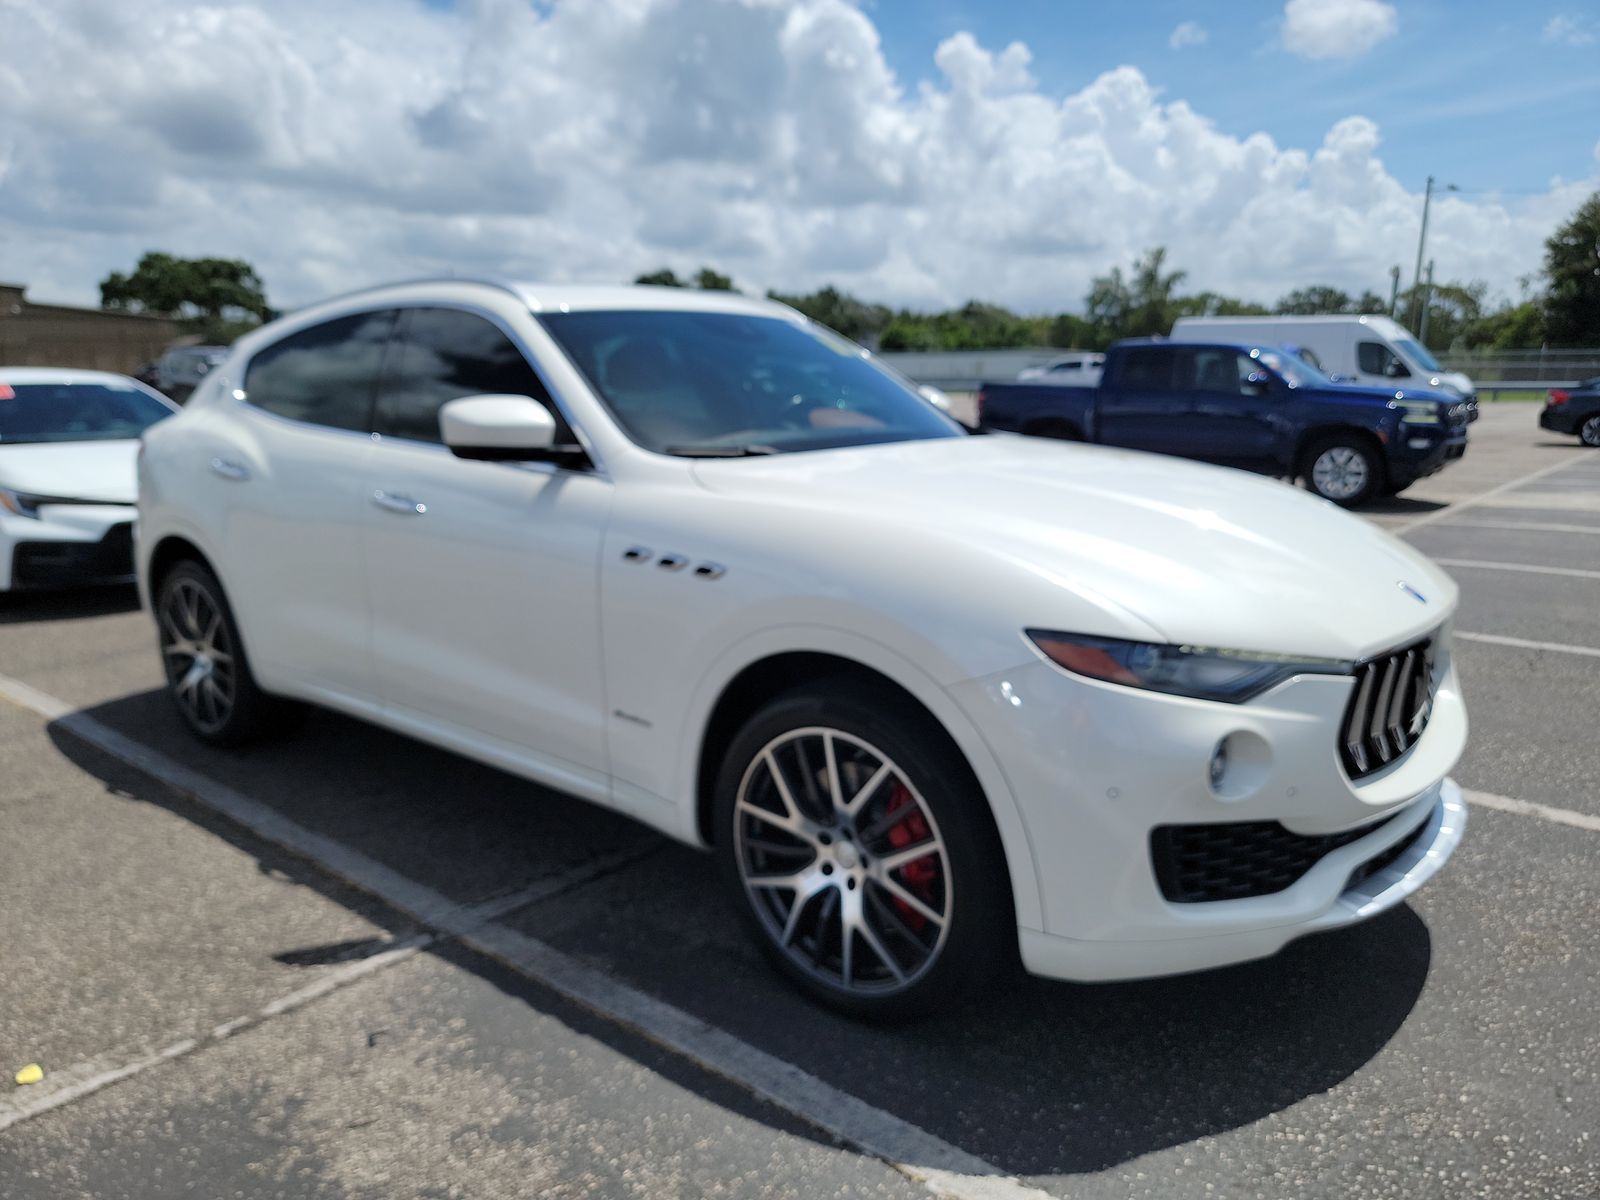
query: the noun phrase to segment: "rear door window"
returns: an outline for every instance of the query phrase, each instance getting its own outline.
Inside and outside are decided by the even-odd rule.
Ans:
[[[364,432],[370,431],[372,403],[388,339],[395,320],[395,310],[380,310],[342,317],[296,331],[256,353],[245,373],[244,386],[247,403],[287,419],[345,430]]]
[[[529,396],[549,409],[557,424],[556,443],[569,445],[575,440],[543,383],[515,343],[495,323],[473,313],[447,308],[416,308],[404,310],[376,402],[375,431],[385,436],[440,444],[439,408],[447,401],[469,395],[498,394]]]
[[[1175,380],[1176,352],[1171,347],[1140,347],[1127,350],[1122,356],[1121,376],[1118,383],[1122,389],[1142,392],[1178,390]]]

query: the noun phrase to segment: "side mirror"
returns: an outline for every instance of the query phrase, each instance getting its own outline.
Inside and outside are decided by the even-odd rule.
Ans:
[[[1266,395],[1271,391],[1272,383],[1272,377],[1264,372],[1250,374],[1241,384],[1241,391],[1243,395],[1258,397]]]
[[[527,396],[509,395],[477,395],[458,398],[445,403],[438,411],[443,442],[460,458],[494,461],[548,460],[557,449],[555,445],[556,425],[552,415],[545,406]]]

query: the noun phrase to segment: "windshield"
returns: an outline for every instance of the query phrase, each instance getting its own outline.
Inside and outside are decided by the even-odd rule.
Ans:
[[[634,442],[656,452],[686,455],[761,454],[959,436],[965,431],[896,377],[875,366],[858,346],[822,327],[777,318],[706,312],[599,311],[543,315],[543,323]]]
[[[1440,365],[1427,349],[1411,338],[1395,339],[1394,346],[1401,351],[1402,355],[1409,358],[1428,371],[1437,372],[1442,369]]]
[[[171,408],[130,384],[0,384],[0,444],[93,441],[136,439],[148,427],[173,413]]]
[[[1263,350],[1256,355],[1260,361],[1280,376],[1292,387],[1310,387],[1319,388],[1329,386],[1333,381],[1302,358],[1285,351]]]

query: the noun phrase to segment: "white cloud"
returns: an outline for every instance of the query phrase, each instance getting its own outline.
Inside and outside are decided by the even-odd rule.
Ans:
[[[1176,49],[1203,44],[1208,40],[1209,35],[1207,30],[1196,21],[1184,21],[1174,28],[1168,38],[1169,48]]]
[[[1381,0],[1289,0],[1285,6],[1282,33],[1284,46],[1293,53],[1312,59],[1352,58],[1364,54],[1397,31],[1398,21],[1394,6]]]
[[[1162,243],[1195,286],[1268,300],[1308,281],[1382,290],[1391,264],[1410,261],[1421,200],[1386,171],[1374,123],[1350,116],[1305,149],[1223,133],[1183,101],[1166,102],[1138,69],[1116,67],[1065,98],[1040,91],[1022,43],[994,51],[959,33],[936,50],[937,78],[909,88],[889,68],[868,13],[844,0],[603,0],[535,7],[524,0],[462,0],[454,10],[380,1],[146,0],[135,21],[115,0],[6,0],[0,7],[0,113],[0,264],[39,298],[93,301],[97,280],[151,249],[246,258],[260,267],[274,302],[287,306],[384,279],[447,271],[616,282],[665,264],[684,272],[711,262],[749,288],[809,289],[827,282],[890,304],[945,305],[980,296],[1037,312],[1079,308],[1092,276]],[[1482,278],[1506,293],[1539,262],[1544,237],[1596,186],[1596,176],[1508,206],[1451,195],[1435,200],[1429,247],[1445,278]]]
[[[1568,14],[1558,14],[1550,18],[1543,29],[1543,40],[1550,43],[1572,46],[1586,46],[1596,42],[1597,36],[1592,23],[1581,17]]]

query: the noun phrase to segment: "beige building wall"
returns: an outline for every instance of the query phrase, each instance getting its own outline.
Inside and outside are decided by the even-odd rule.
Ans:
[[[87,368],[129,373],[156,357],[183,333],[178,322],[162,317],[29,302],[23,285],[0,283],[0,366],[53,366]]]

